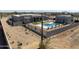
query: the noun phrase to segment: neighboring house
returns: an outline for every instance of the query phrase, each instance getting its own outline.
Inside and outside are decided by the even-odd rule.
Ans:
[[[56,23],[60,23],[69,24],[73,22],[73,19],[71,15],[57,15],[55,21]]]

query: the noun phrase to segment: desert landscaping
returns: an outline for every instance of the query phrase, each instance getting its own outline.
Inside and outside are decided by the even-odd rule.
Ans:
[[[8,17],[9,19],[10,14],[5,15],[4,13],[5,16],[1,16],[1,23],[3,28],[4,34],[6,38],[6,40],[8,44],[8,46],[12,49],[38,49],[39,48],[41,43],[40,44],[41,40],[41,35],[39,35],[35,32],[31,30],[26,27],[22,26],[24,25],[20,26],[12,26],[7,23]],[[72,27],[69,29],[64,30],[63,28],[64,26],[65,28],[66,26],[62,24],[63,26],[63,27],[59,27],[58,28],[59,31],[62,30],[63,29],[63,31],[59,32],[56,34],[52,35],[54,34],[49,35],[50,34],[50,33],[48,33],[47,33],[48,35],[49,36],[47,36],[43,38],[43,42],[42,42],[44,45],[45,49],[78,49],[79,47],[79,23],[75,23],[78,25],[76,25],[73,27]],[[57,27],[52,27],[54,28],[52,30],[52,28],[47,29],[43,29],[44,31],[42,32],[47,31],[49,31],[47,32],[51,31],[53,31],[52,33],[55,32],[53,30]],[[35,25],[33,26],[37,26],[38,23],[42,24],[40,23],[42,22],[38,22],[36,25],[35,22],[32,23],[35,23],[31,26]],[[44,24],[46,24],[46,25],[50,23],[50,22]],[[46,34],[45,32],[44,34]],[[60,30],[59,29],[60,28]]]

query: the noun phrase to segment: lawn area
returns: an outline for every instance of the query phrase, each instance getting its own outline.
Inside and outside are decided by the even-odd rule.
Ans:
[[[34,24],[40,24],[42,22],[31,22]]]
[[[34,24],[41,24],[41,22],[31,22]],[[43,22],[43,24],[47,24],[49,22]]]

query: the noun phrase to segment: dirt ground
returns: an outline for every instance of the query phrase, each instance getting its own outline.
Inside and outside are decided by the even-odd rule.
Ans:
[[[45,41],[46,48],[51,48],[52,49],[53,48],[60,49],[63,48],[63,49],[67,48],[65,49],[69,48],[67,49],[71,48],[76,49],[74,48],[79,48],[79,26],[77,26],[73,28],[58,34],[53,36],[49,38]]]
[[[6,20],[8,20],[7,17],[3,17],[2,20],[1,20],[4,31],[7,38],[7,40],[9,44],[10,47],[13,48],[34,48],[32,49],[37,48],[39,48],[40,38],[40,36],[39,36],[35,33],[31,31],[30,31],[22,26],[15,26],[13,27],[7,24],[9,23],[6,23]]]
[[[3,17],[2,20],[1,20],[4,31],[7,38],[7,40],[9,44],[10,47],[13,48],[17,48],[28,49],[26,48],[34,49],[39,48],[39,44],[41,39],[40,36],[35,33],[31,31],[30,31],[22,26],[17,26],[13,27],[9,25],[6,23],[7,17]],[[45,39],[44,42],[46,48],[49,49],[67,49],[74,48],[72,49],[79,48],[79,26],[77,26],[73,28],[60,33]]]

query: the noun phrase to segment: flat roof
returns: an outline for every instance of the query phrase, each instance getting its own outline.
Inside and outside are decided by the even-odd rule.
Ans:
[[[2,17],[1,22],[2,22],[3,30],[4,30],[4,32],[7,39],[7,41],[10,47],[10,48],[19,48],[20,47],[20,48],[39,48],[39,43],[40,43],[40,36],[33,32],[28,30],[28,29],[24,28],[23,26],[13,26],[13,27],[9,25],[8,25],[8,23],[6,22],[8,20],[8,17]],[[21,46],[18,46],[19,43],[21,44]],[[18,43],[18,42],[20,42]]]
[[[41,14],[18,14],[16,15],[12,15],[14,16],[18,16],[16,17],[23,16],[41,16]]]
[[[62,16],[71,17],[71,15],[56,15],[58,16]]]

